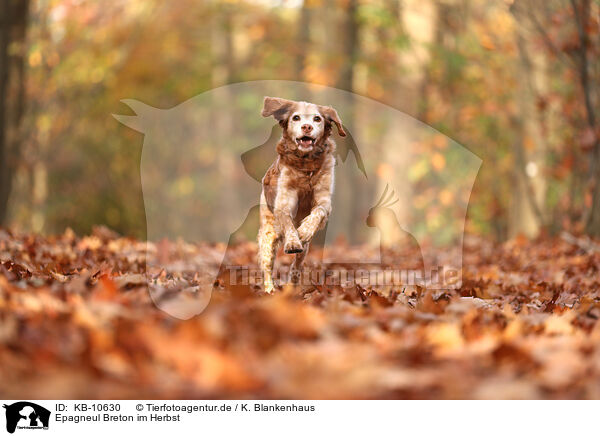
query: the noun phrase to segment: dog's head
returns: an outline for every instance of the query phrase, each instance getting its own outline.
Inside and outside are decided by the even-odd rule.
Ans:
[[[295,144],[298,150],[303,153],[311,153],[316,146],[321,146],[331,133],[332,123],[337,127],[340,136],[346,136],[340,119],[335,109],[331,107],[273,97],[265,97],[262,113],[263,117],[273,116],[279,123],[283,129],[284,137]]]

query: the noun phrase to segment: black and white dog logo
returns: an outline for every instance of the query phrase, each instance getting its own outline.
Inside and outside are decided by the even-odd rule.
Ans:
[[[7,405],[2,405],[6,410],[6,429],[10,434],[14,433],[15,429],[48,429],[49,421],[51,412],[43,407],[31,402],[22,401]]]

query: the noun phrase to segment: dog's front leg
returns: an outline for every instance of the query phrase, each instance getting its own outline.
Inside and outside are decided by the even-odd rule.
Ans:
[[[333,165],[329,170],[325,172],[321,178],[316,184],[314,188],[314,205],[310,214],[305,217],[298,228],[298,235],[303,243],[310,242],[315,234],[319,229],[323,228],[328,219],[332,209],[331,204],[331,198],[333,191],[333,179],[334,181]]]
[[[301,242],[306,243],[311,241],[317,231],[323,227],[327,220],[331,211],[331,208],[324,205],[318,205],[313,208],[310,214],[303,219],[297,231]]]
[[[284,252],[288,254],[303,252],[303,247],[293,223],[293,215],[297,210],[298,196],[297,191],[288,187],[286,181],[286,170],[281,173],[278,183],[274,209],[275,222],[278,234],[282,235],[284,240]]]

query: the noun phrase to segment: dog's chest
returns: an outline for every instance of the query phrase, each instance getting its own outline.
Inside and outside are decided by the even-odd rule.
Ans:
[[[312,192],[319,176],[318,171],[296,171],[293,177],[288,177],[288,187],[297,191],[299,196],[312,195]]]
[[[298,216],[304,215],[306,209],[309,212],[313,202],[315,186],[319,181],[322,176],[322,170],[312,171],[304,171],[288,167],[277,162],[270,167],[263,179],[263,187],[267,204],[272,211],[278,195],[286,195],[294,191],[294,196],[297,196],[298,204]]]
[[[321,175],[319,171],[314,171],[308,172],[302,171],[296,173],[295,176],[288,180],[289,188],[296,191],[298,196],[297,210],[294,219],[296,225],[305,217],[310,213],[314,202],[314,187]]]

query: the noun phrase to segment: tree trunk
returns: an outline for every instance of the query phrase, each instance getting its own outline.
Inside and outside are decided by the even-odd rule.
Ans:
[[[222,87],[218,93],[218,99],[215,103],[216,107],[220,107],[225,102],[235,102],[235,95],[233,95],[227,85],[236,81],[236,53],[233,41],[235,28],[234,18],[235,10],[228,4],[219,4],[215,13],[215,18],[212,24],[212,44],[213,66],[212,83],[215,88]],[[215,231],[223,226],[231,228],[240,224],[234,220],[236,208],[238,201],[238,193],[226,187],[216,187],[221,191],[219,208],[226,220],[213,223]],[[235,163],[239,161],[239,157],[234,154],[233,142],[226,147],[221,148],[217,154],[217,170],[219,174],[233,174],[235,167]],[[213,122],[215,138],[232,138],[235,132],[231,119],[236,116],[232,114],[227,117],[221,117],[218,113],[226,108],[222,108],[213,114]],[[226,109],[232,112],[237,110],[236,102]]]
[[[582,0],[578,2],[575,0],[571,0],[571,4],[575,20],[579,41],[579,48],[578,53],[579,61],[577,66],[579,79],[582,90],[585,105],[586,119],[589,128],[594,134],[594,141],[590,166],[590,180],[592,187],[592,204],[586,224],[586,232],[592,236],[600,237],[600,139],[598,136],[598,131],[596,114],[592,98],[592,91],[593,85],[590,78],[588,52],[588,48],[590,41],[587,35],[591,13],[589,0]]]
[[[509,225],[509,236],[513,237],[519,234],[523,234],[529,237],[536,237],[545,223],[544,201],[546,182],[543,175],[544,159],[546,152],[546,145],[542,130],[542,121],[536,106],[538,96],[546,86],[546,80],[544,70],[545,57],[530,44],[532,33],[527,27],[518,9],[512,9],[517,25],[515,36],[519,55],[519,63],[517,69],[521,78],[519,85],[516,89],[516,100],[519,105],[519,121],[514,123],[519,136],[514,145],[514,179],[516,183],[513,189],[511,203]]]
[[[600,156],[596,155],[595,158],[595,170],[593,174],[593,179],[594,187],[592,199],[592,205],[589,218],[586,224],[586,232],[591,236],[600,237]]]
[[[344,60],[335,87],[349,92],[354,92],[354,69],[359,52],[358,41],[359,23],[357,17],[357,0],[348,0],[344,5],[343,14],[339,28],[339,35],[341,58]],[[354,177],[345,182],[336,183],[336,189],[344,192],[337,192],[344,200],[343,202],[347,219],[345,233],[349,238],[350,242],[354,242],[363,225],[362,221],[354,218],[360,216],[361,203],[355,199],[365,199],[363,183],[359,183]],[[350,96],[343,109],[343,123],[349,127],[353,136],[357,138],[357,132],[351,130],[360,128],[355,124],[355,110],[352,99]]]
[[[297,26],[297,43],[295,57],[296,76],[298,81],[304,81],[304,70],[306,67],[306,56],[308,52],[310,43],[310,38],[311,12],[307,3],[307,1],[304,1],[299,13],[299,16],[296,24]]]
[[[20,126],[24,111],[25,99],[25,67],[24,63],[25,55],[25,40],[27,23],[29,0],[0,0],[0,225],[5,223],[8,209],[8,202],[12,184],[12,180],[18,160],[18,151],[21,138]]]

